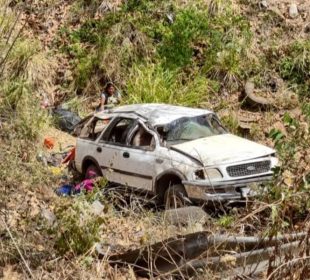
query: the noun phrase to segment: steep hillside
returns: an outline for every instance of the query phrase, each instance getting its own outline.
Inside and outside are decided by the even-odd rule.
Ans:
[[[114,1],[104,0],[52,0],[14,1],[0,0],[0,180],[0,277],[12,279],[139,279],[130,268],[112,268],[107,260],[110,255],[153,243],[176,234],[207,230],[214,233],[233,233],[241,235],[266,235],[270,237],[290,232],[308,230],[310,169],[310,6],[308,0],[291,1],[287,0],[228,0],[191,1],[175,0],[164,1],[140,0]],[[57,197],[54,191],[60,185],[76,179],[67,169],[50,168],[42,163],[42,156],[52,153],[43,146],[44,137],[55,137],[56,143],[54,151],[62,151],[75,140],[54,128],[55,119],[40,105],[47,102],[52,106],[63,104],[82,116],[92,112],[104,85],[112,81],[123,94],[123,104],[159,102],[213,109],[231,132],[276,148],[281,163],[271,184],[267,186],[267,191],[244,208],[210,210],[210,218],[204,222],[194,222],[186,226],[168,224],[146,201],[128,195],[125,199],[118,194],[107,195],[99,190],[106,182],[101,182],[93,193],[70,198]],[[197,279],[219,279],[220,275],[214,275],[206,270],[198,273]],[[93,202],[99,200],[104,210],[98,215],[93,214]],[[303,268],[295,272],[294,279],[302,279]],[[106,258],[98,260],[96,256],[97,251],[104,252]],[[293,279],[289,273],[281,278]]]

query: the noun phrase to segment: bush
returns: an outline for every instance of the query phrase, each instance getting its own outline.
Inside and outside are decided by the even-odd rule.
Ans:
[[[280,60],[279,65],[279,71],[281,76],[292,84],[298,84],[298,90],[301,96],[310,97],[310,48],[310,44],[309,40],[301,40],[295,42],[287,47],[285,51],[285,56]]]
[[[129,103],[165,103],[192,106],[202,106],[204,102],[208,102],[212,89],[213,84],[207,79],[201,76],[193,77],[187,77],[184,79],[183,75],[173,70],[165,70],[162,66],[153,64],[148,64],[146,65],[135,65],[131,70],[127,84],[127,89],[128,95],[125,100]]]
[[[309,163],[310,139],[310,132],[308,126],[304,121],[304,115],[299,118],[294,118],[287,113],[283,117],[283,122],[285,126],[287,133],[277,129],[272,129],[270,132],[270,136],[273,140],[279,157],[282,164],[275,169],[275,179],[272,185],[268,186],[268,193],[265,199],[271,203],[278,202],[275,209],[273,209],[272,217],[273,225],[282,227],[290,224],[292,225],[302,218],[303,219],[309,212],[309,202],[308,198],[309,192],[309,184],[310,184],[308,167]]]
[[[193,54],[193,46],[207,31],[209,27],[207,14],[204,12],[199,12],[193,9],[187,9],[181,11],[177,14],[173,23],[168,27],[163,35],[163,39],[159,46],[158,51],[159,56],[163,57],[165,65],[169,68],[174,68],[183,67],[187,65],[191,62]]]
[[[94,243],[99,241],[101,227],[102,227],[105,221],[102,217],[92,213],[91,206],[87,201],[83,195],[78,198],[76,198],[72,204],[71,202],[62,205],[57,208],[55,213],[57,218],[57,226],[52,230],[56,235],[55,248],[61,255],[69,252],[77,255],[85,253],[94,245]]]

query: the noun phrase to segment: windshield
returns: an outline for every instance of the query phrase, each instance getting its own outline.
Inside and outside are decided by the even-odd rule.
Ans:
[[[197,139],[225,133],[227,132],[225,130],[218,120],[214,114],[199,116],[191,118],[181,118],[176,120],[169,124],[164,128],[165,134],[165,140],[169,142],[189,141]]]

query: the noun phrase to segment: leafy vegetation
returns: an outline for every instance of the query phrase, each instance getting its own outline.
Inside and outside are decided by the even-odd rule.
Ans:
[[[299,40],[286,47],[285,55],[280,61],[279,65],[279,69],[280,73],[283,78],[288,80],[292,85],[292,86],[297,85],[297,89],[302,96],[309,97],[310,87],[309,83],[310,77],[310,40]]]
[[[229,87],[238,84],[245,70],[243,60],[246,56],[245,50],[251,39],[248,21],[233,11],[230,4],[219,14],[211,15],[206,5],[198,2],[197,6],[181,7],[160,3],[159,7],[151,1],[145,2],[129,2],[119,11],[115,13],[109,13],[102,18],[86,20],[77,30],[65,32],[69,41],[64,47],[65,51],[77,61],[75,76],[75,87],[78,92],[97,92],[100,87],[100,82],[111,80],[120,82],[129,96],[137,94],[131,84],[135,83],[131,79],[137,68],[148,69],[151,63],[155,69],[163,69],[177,83],[178,77],[182,76],[182,84],[190,83],[194,75],[209,78],[212,84],[216,84],[222,81]],[[197,103],[202,101],[199,92],[196,97]],[[163,9],[162,14],[158,14],[159,8]],[[157,19],[150,18],[149,14],[153,15]],[[162,103],[167,100],[163,95]],[[148,14],[140,11],[148,10]]]
[[[93,213],[91,206],[82,196],[77,199],[71,204],[63,205],[59,206],[55,213],[58,220],[58,226],[52,231],[56,233],[55,249],[61,254],[70,253],[76,255],[82,254],[90,250],[94,243],[100,241],[100,232],[105,223],[105,219],[102,217]]]

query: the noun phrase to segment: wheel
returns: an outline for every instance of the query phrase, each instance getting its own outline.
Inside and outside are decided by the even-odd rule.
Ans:
[[[179,184],[177,184],[169,187],[166,191],[164,197],[164,201],[165,209],[171,209],[180,208],[186,206],[188,203],[188,199],[187,194],[183,185]]]
[[[94,178],[100,176],[101,176],[101,172],[100,171],[95,165],[91,164],[86,170],[85,175],[84,174],[85,179],[89,179]]]

